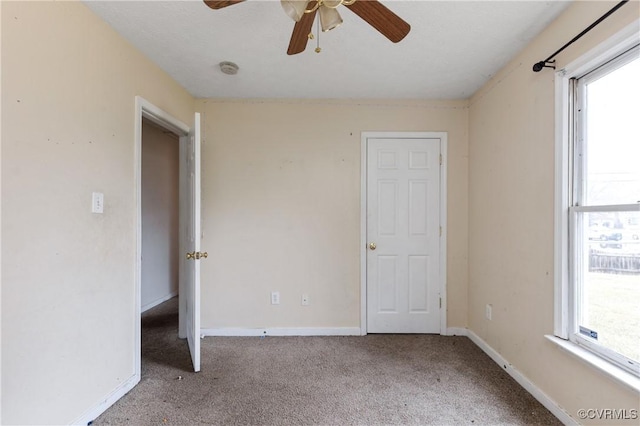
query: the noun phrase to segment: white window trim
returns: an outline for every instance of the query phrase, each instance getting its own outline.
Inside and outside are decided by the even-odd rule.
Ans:
[[[574,100],[569,98],[570,79],[580,77],[589,71],[611,59],[615,52],[620,53],[638,44],[640,33],[640,18],[590,51],[556,72],[555,83],[555,176],[554,261],[555,265],[554,278],[555,285],[554,294],[554,335],[546,336],[549,340],[601,372],[636,391],[640,391],[640,378],[633,374],[569,340],[570,315],[575,315],[571,310],[569,286],[570,269],[569,236],[569,210],[571,197],[570,190],[573,177],[570,168],[572,158],[573,120],[571,111]]]

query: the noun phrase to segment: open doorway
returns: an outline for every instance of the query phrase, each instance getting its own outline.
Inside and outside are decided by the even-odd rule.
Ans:
[[[184,341],[178,342],[179,313],[180,247],[179,209],[180,175],[180,137],[173,132],[143,117],[142,122],[141,153],[141,285],[140,293],[141,313],[141,341],[142,375],[156,368],[177,367],[188,371],[190,357]]]
[[[142,122],[142,161],[141,218],[142,238],[141,275],[141,312],[143,313],[156,306],[177,296],[179,291],[179,137],[172,132],[163,128],[143,117]]]
[[[194,113],[193,125],[188,126],[161,109],[137,95],[135,101],[135,145],[136,207],[135,306],[134,327],[135,343],[135,378],[132,387],[138,383],[141,377],[142,339],[142,307],[148,308],[159,302],[156,307],[162,307],[162,300],[167,298],[178,306],[178,337],[187,340],[188,349],[195,373],[200,371],[200,259],[207,259],[207,253],[200,251],[200,113]],[[150,290],[145,289],[145,301],[143,306],[143,295],[142,282],[149,277],[149,273],[143,275],[143,257],[149,257],[149,251],[143,254],[143,127],[147,127],[147,133],[157,130],[163,135],[172,139],[171,144],[178,145],[177,172],[178,213],[177,240],[177,255],[162,266],[170,271],[177,265],[179,297],[171,299],[172,291],[148,296]],[[145,227],[152,230],[151,241],[153,241],[153,226],[146,223]],[[151,279],[158,272],[152,268]],[[172,251],[169,245],[168,253]]]

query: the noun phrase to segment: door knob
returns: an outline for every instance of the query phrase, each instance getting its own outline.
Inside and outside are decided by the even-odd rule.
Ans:
[[[187,260],[191,260],[196,258],[196,253],[194,252],[189,252],[185,254],[187,255],[186,256]]]
[[[376,244],[372,242],[372,243],[369,244],[369,248],[372,250],[375,250],[377,246],[376,245]]]

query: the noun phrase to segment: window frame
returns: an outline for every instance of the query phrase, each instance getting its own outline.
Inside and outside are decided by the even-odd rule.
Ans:
[[[605,346],[599,344],[584,336],[577,330],[580,325],[578,307],[580,295],[577,286],[573,283],[582,279],[581,275],[584,270],[582,263],[585,259],[576,252],[578,247],[582,247],[582,242],[578,240],[584,235],[571,235],[571,231],[578,228],[577,222],[581,213],[602,212],[627,212],[640,211],[640,205],[636,204],[625,204],[621,205],[587,206],[573,206],[569,208],[570,212],[569,225],[570,238],[569,247],[570,261],[569,279],[573,282],[569,286],[570,297],[569,302],[569,307],[571,314],[569,318],[568,330],[569,330],[568,340],[574,343],[582,346],[635,375],[640,377],[640,362],[632,360]]]
[[[640,44],[640,19],[595,48],[556,72],[555,85],[556,128],[555,133],[555,205],[554,242],[555,261],[554,282],[554,335],[546,337],[570,352],[627,384],[636,390],[640,390],[640,374],[636,371],[637,365],[629,366],[625,365],[626,358],[616,355],[616,353],[577,335],[574,331],[577,327],[577,290],[572,281],[576,272],[575,265],[579,262],[578,255],[574,252],[577,241],[571,230],[580,213],[615,209],[625,211],[640,210],[640,205],[576,206],[574,201],[581,199],[580,195],[584,195],[584,182],[581,175],[583,167],[573,168],[577,149],[582,149],[581,145],[574,142],[583,125],[575,114],[578,90],[576,82],[581,78],[596,76],[614,67],[620,56]]]

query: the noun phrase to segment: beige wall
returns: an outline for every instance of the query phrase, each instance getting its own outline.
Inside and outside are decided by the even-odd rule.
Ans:
[[[632,409],[640,406],[638,395],[605,377],[548,342],[542,335],[553,333],[554,257],[554,71],[546,69],[539,73],[532,73],[531,67],[570,39],[615,4],[610,2],[576,2],[540,36],[470,99],[469,198],[469,327],[575,418],[579,408],[611,408]],[[631,2],[557,58],[560,68],[640,16],[638,2]],[[493,304],[493,320],[488,322],[483,315],[487,303]]]
[[[1,348],[2,336],[2,294],[2,249],[0,246],[0,423],[2,423],[2,388],[1,384],[2,370],[2,352]],[[2,135],[2,102],[0,102],[0,188],[2,188],[2,163],[1,159]],[[2,8],[0,4],[0,47],[2,43]],[[0,94],[2,91],[2,56],[0,53]],[[2,222],[2,198],[0,195],[0,225]],[[2,226],[0,226],[0,243],[2,240]]]
[[[531,67],[611,7],[613,3],[578,2],[471,99],[469,110],[466,102],[231,101],[198,100],[195,105],[203,114],[203,248],[212,255],[202,265],[202,328],[235,327],[359,327],[360,137],[362,131],[446,131],[449,135],[448,194],[448,326],[469,327],[573,416],[578,408],[637,408],[638,397],[564,353],[541,337],[553,330],[553,71],[531,72]],[[186,92],[79,3],[1,2],[2,34],[2,423],[69,423],[94,406],[133,374],[135,210],[133,132],[135,95],[141,95],[183,121],[190,124],[195,101]],[[638,2],[631,3],[558,58],[561,66],[639,16]],[[91,191],[105,193],[105,214],[90,214]],[[493,303],[493,322],[484,321],[484,304]],[[281,292],[280,306],[269,305],[269,292]],[[311,306],[301,307],[300,294],[310,294]]]
[[[197,101],[197,109],[203,113],[203,247],[211,256],[202,265],[202,328],[245,327],[360,327],[360,159],[361,131],[447,131],[449,144],[448,185],[448,326],[466,327],[467,282],[467,102],[429,102],[247,101]],[[281,292],[281,304],[273,307],[268,296],[272,290]],[[300,306],[302,293],[310,295],[310,306]]]
[[[98,404],[134,373],[134,265],[135,243],[134,128],[134,95],[140,95],[189,124],[195,107],[192,97],[79,2],[1,2],[2,14],[2,414],[2,423],[66,424],[78,419],[82,413]],[[90,207],[92,190],[105,193],[104,215],[91,214]]]
[[[152,307],[178,293],[179,270],[179,199],[178,194],[179,172],[179,141],[178,136],[144,119],[142,130],[142,200],[141,211],[142,219],[141,304],[143,311]]]

